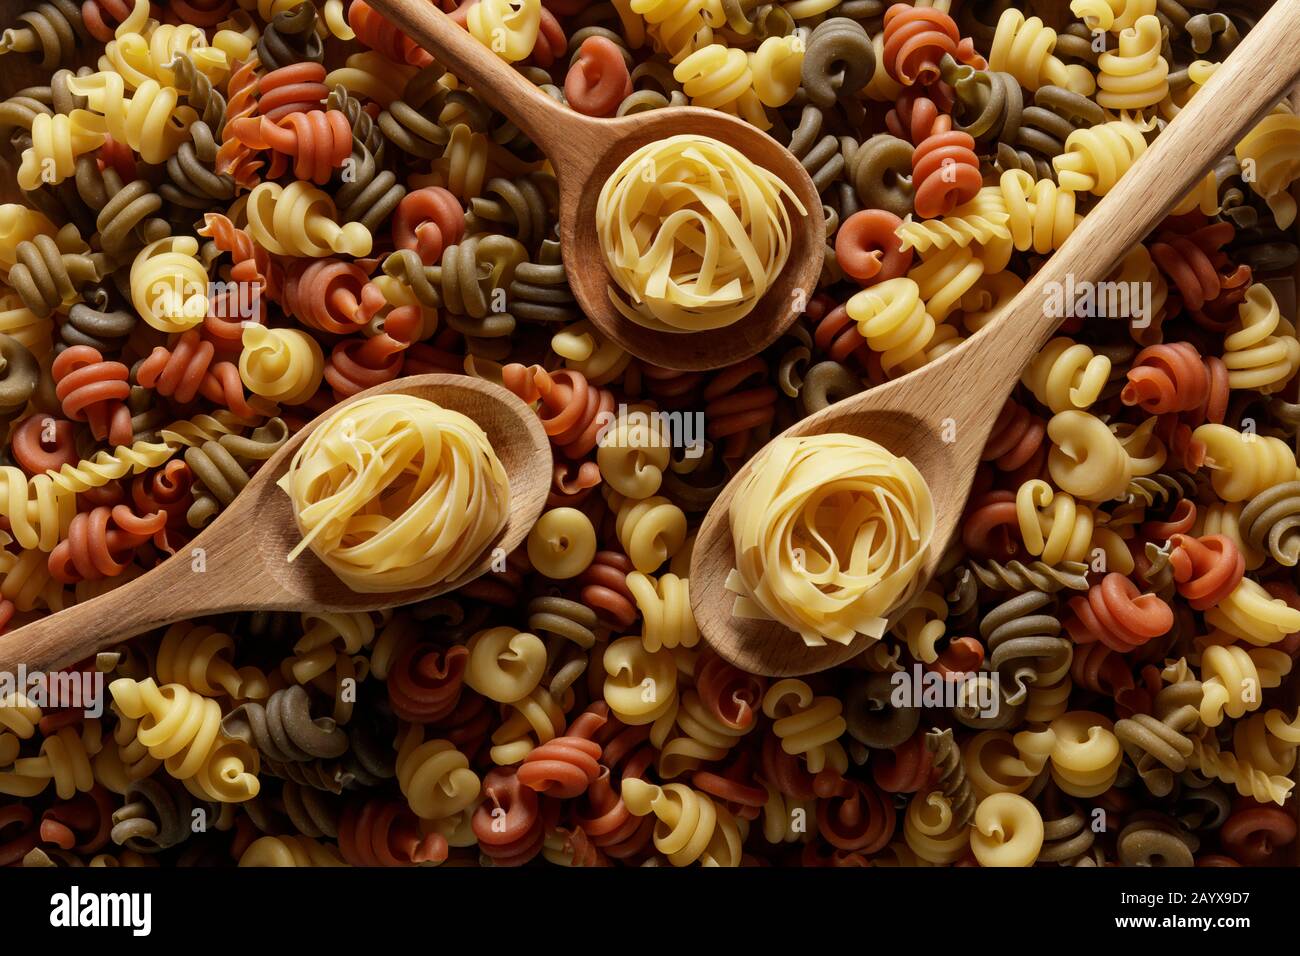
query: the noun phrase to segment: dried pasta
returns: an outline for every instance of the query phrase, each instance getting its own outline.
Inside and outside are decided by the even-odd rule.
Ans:
[[[295,517],[304,539],[290,552],[291,559],[308,547],[352,588],[363,591],[395,591],[452,580],[463,574],[504,526],[509,502],[509,485],[505,472],[482,429],[463,415],[411,396],[391,395],[361,399],[316,428],[298,450],[280,484],[294,504]]]

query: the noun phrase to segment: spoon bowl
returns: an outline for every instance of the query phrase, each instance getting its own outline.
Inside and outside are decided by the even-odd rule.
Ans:
[[[426,599],[459,588],[485,573],[523,541],[542,511],[551,484],[551,446],[535,413],[506,389],[481,379],[451,374],[430,374],[397,379],[359,393],[308,423],[264,463],[233,502],[188,546],[151,571],[99,597],[74,605],[0,637],[0,672],[12,672],[20,662],[33,670],[51,670],[82,660],[106,646],[175,621],[234,611],[259,610],[368,611]],[[286,557],[301,539],[288,495],[276,485],[304,440],[316,427],[345,407],[366,397],[396,393],[415,395],[465,415],[483,427],[509,478],[510,496],[508,521],[474,566],[459,578],[400,592],[364,593],[351,590],[308,548],[290,563]]]
[[[998,415],[1023,371],[1063,319],[1066,310],[1045,307],[1065,289],[1081,290],[1106,278],[1134,243],[1139,242],[1272,105],[1296,83],[1300,62],[1291,53],[1300,43],[1300,0],[1278,0],[1198,93],[1005,308],[969,340],[917,371],[847,399],[802,420],[782,434],[792,436],[842,432],[870,439],[912,462],[926,479],[934,502],[936,522],[928,556],[912,591],[925,587],[959,525],[974,473]],[[846,645],[807,646],[799,636],[776,622],[743,620],[731,615],[735,597],[723,584],[735,561],[728,515],[731,498],[749,470],[747,465],[731,480],[709,511],[695,541],[690,572],[692,605],[702,637],[722,657],[743,670],[775,677],[817,672],[856,656],[872,641],[861,635]]]
[[[373,0],[371,4],[473,89],[477,95],[520,127],[550,160],[559,186],[559,227],[561,251],[571,289],[581,309],[600,333],[634,356],[656,365],[686,372],[713,369],[745,360],[776,341],[805,308],[820,274],[825,235],[822,201],[806,169],[791,153],[766,134],[735,116],[698,107],[671,107],[607,119],[587,117],[549,97],[433,5],[423,0]],[[648,143],[683,134],[709,137],[728,144],[787,183],[805,209],[802,213],[784,198],[794,227],[787,261],[778,278],[746,316],[730,326],[701,332],[662,331],[630,322],[613,305],[608,294],[611,284],[598,234],[596,210],[602,186],[626,157]]]
[[[750,471],[752,460],[733,477],[710,508],[695,538],[690,574],[692,604],[701,633],[720,655],[742,670],[772,676],[806,674],[836,666],[862,652],[866,642],[861,638],[848,644],[830,642],[813,648],[779,622],[737,618],[730,613],[734,594],[725,588],[725,581],[735,562],[728,509],[736,491]],[[924,478],[935,504],[934,542],[947,541],[954,532],[977,462],[974,458],[960,456],[957,444],[945,442],[924,417],[909,410],[910,393],[899,379],[873,390],[871,404],[850,399],[836,404],[791,426],[783,435],[793,437],[840,433],[869,437],[895,455],[908,457]],[[933,576],[943,549],[931,546],[918,576],[921,582]],[[890,402],[890,392],[899,398]]]

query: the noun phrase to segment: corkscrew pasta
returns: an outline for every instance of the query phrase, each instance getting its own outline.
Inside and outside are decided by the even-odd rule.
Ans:
[[[844,475],[780,433],[809,413],[938,359],[993,320],[1188,103],[1256,21],[1257,5],[1077,0],[1068,5],[810,0],[754,5],[713,0],[478,0],[450,13],[461,29],[549,97],[594,118],[690,104],[740,117],[790,149],[812,178],[821,208],[799,209],[785,184],[706,140],[670,141],[601,190],[605,263],[564,261],[554,167],[523,131],[364,0],[46,0],[0,16],[0,153],[15,175],[0,217],[0,636],[138,577],[165,561],[209,563],[197,536],[306,422],[368,387],[431,371],[500,381],[538,415],[555,460],[543,516],[509,555],[489,551],[510,499],[486,437],[446,411],[343,408],[310,436],[286,485],[307,516],[301,548],[321,548],[351,585],[393,591],[490,561],[488,574],[433,599],[367,613],[237,612],[160,628],[0,699],[0,863],[7,865],[463,866],[1255,865],[1294,861],[1300,498],[1294,222],[1300,122],[1289,104],[1272,108],[1074,310],[1025,372],[994,423],[950,549],[928,555],[924,490],[893,456],[836,446]],[[827,223],[817,288],[779,342],[731,368],[687,373],[631,356],[586,320],[570,288],[571,268],[604,266],[625,317],[679,333],[728,328],[766,294],[810,215]],[[744,539],[726,606],[781,621],[815,642],[871,637],[845,665],[799,679],[749,675],[713,653],[691,609],[694,533],[730,477],[749,468],[730,530]],[[102,673],[109,697],[98,716],[42,699],[46,686]],[[922,590],[905,570],[924,560],[936,571]]]

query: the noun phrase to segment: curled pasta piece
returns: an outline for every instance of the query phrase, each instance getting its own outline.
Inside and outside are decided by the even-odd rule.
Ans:
[[[1223,362],[1228,371],[1228,388],[1233,389],[1254,389],[1266,394],[1276,391],[1292,378],[1300,367],[1300,346],[1291,323],[1281,317],[1278,305],[1271,291],[1264,284],[1253,284],[1246,291],[1245,296],[1238,308],[1238,319],[1225,338]]]
[[[884,20],[884,67],[892,78],[904,86],[927,85],[939,79],[939,62],[945,54],[957,55],[960,36],[956,24],[946,12],[934,7],[915,7],[896,2],[886,10]]]
[[[681,548],[686,539],[687,527],[686,517],[682,509],[662,496],[654,496],[640,500],[630,499],[611,491],[605,491],[606,498],[616,515],[615,533],[637,571],[646,574],[653,573]]]
[[[1072,597],[1069,606],[1074,616],[1065,622],[1072,638],[1081,644],[1099,641],[1119,653],[1126,653],[1169,631],[1173,624],[1173,613],[1170,607],[1155,594],[1142,594],[1131,580],[1117,572],[1111,572],[1090,589],[1086,597]]]
[[[263,183],[254,188],[247,201],[248,233],[256,242],[274,254],[322,258],[334,253],[356,256],[368,256],[372,247],[372,235],[362,223],[350,222],[340,226],[337,222],[337,212],[329,196],[307,183],[298,181],[284,188],[275,183]]]
[[[904,276],[884,281],[854,294],[843,307],[857,324],[859,333],[872,350],[880,353],[881,368],[887,374],[896,368],[908,370],[923,363],[925,348],[934,336],[936,323],[921,298],[920,288],[912,278]]]
[[[774,721],[773,732],[781,742],[782,748],[787,754],[802,756],[809,772],[815,775],[829,769],[841,774],[847,769],[847,757],[839,739],[847,729],[839,700],[828,697],[817,697],[805,682],[795,679],[786,679],[773,684],[764,695],[762,711]]]
[[[1225,502],[1245,501],[1277,485],[1295,480],[1298,476],[1295,454],[1282,440],[1249,432],[1244,433],[1222,424],[1209,423],[1196,428],[1192,435],[1193,440],[1203,443],[1206,449],[1206,462],[1213,465],[1210,476],[1215,493]]]
[[[1038,400],[1054,412],[1061,412],[1070,409],[1086,409],[1095,402],[1108,382],[1111,370],[1111,361],[1105,356],[1096,354],[1086,345],[1061,337],[1051,339],[1029,364],[1021,379]]]
[[[670,572],[654,579],[638,571],[627,575],[627,584],[643,617],[643,641],[647,650],[653,653],[661,648],[693,647],[699,642],[699,633],[689,599],[689,581]]]
[[[527,548],[530,562],[536,570],[548,577],[559,580],[575,577],[587,569],[595,556],[597,544],[595,531],[586,515],[574,508],[554,508],[543,513],[528,535]]]
[[[1052,778],[1064,792],[1079,797],[1093,797],[1109,789],[1113,784],[1123,759],[1124,753],[1108,719],[1099,714],[1085,711],[1070,711],[1053,720],[1048,727],[1054,744],[1050,753]]]
[[[1026,18],[1023,13],[1012,6],[1003,11],[998,20],[988,59],[989,70],[1011,73],[1025,89],[1034,90],[1049,83],[1086,96],[1092,94],[1096,87],[1096,80],[1088,67],[1077,64],[1067,65],[1053,53],[1057,43],[1057,33],[1036,17]]]
[[[1112,110],[1143,110],[1160,103],[1169,94],[1169,64],[1161,54],[1162,28],[1156,16],[1148,14],[1137,18],[1133,25],[1120,31],[1116,50],[1102,53],[1098,58],[1098,68],[1096,102],[1103,107]]]
[[[160,239],[145,246],[134,259],[130,272],[131,302],[148,324],[163,332],[181,332],[200,324],[207,315],[209,307],[207,271],[197,257],[200,245],[191,235]]]
[[[593,35],[584,40],[565,77],[564,88],[565,98],[569,105],[579,112],[593,116],[611,116],[616,113],[621,102],[632,95],[633,89],[627,64],[620,49],[609,38]]]
[[[536,44],[541,26],[542,0],[479,0],[469,8],[467,20],[469,33],[507,62],[515,62],[530,56]]]
[[[637,637],[624,637],[610,643],[603,656],[603,666],[607,676],[603,686],[603,696],[611,711],[621,722],[632,726],[653,724],[666,716],[672,716],[677,706],[677,670],[670,649],[649,652]]]
[[[398,784],[412,811],[423,820],[440,820],[449,818],[473,805],[481,790],[480,778],[469,767],[469,760],[450,741],[439,739],[425,740],[421,726],[412,724],[406,726],[399,736],[396,763]]]
[[[138,682],[125,678],[111,682],[109,689],[116,706],[125,717],[139,721],[135,728],[135,737],[154,758],[163,761],[169,774],[178,779],[192,783],[204,798],[225,802],[240,802],[256,796],[259,790],[257,753],[251,747],[225,735],[220,729],[221,711],[216,702],[198,695],[179,685],[171,684],[160,687],[150,677]]]
[[[498,627],[476,633],[468,643],[469,657],[465,672],[465,683],[474,690],[500,703],[513,703],[524,699],[539,685],[546,666],[547,653],[545,644],[535,635],[520,632],[508,627]]]
[[[1105,195],[1146,149],[1146,142],[1138,126],[1125,120],[1115,120],[1099,126],[1076,130],[1066,139],[1065,152],[1052,160],[1061,188],[1081,192],[1090,192],[1095,195]]]
[[[89,109],[76,114],[86,126],[107,134],[116,142],[126,144],[139,153],[145,162],[156,164],[165,163],[188,138],[189,125],[199,117],[191,107],[179,105],[179,93],[151,78],[143,81],[127,97],[124,79],[120,73],[103,71],[68,80],[68,89],[76,95],[86,97]]]
[[[324,358],[319,345],[307,333],[294,329],[269,329],[265,326],[253,324],[244,329],[242,340],[244,347],[239,360],[240,379],[250,391],[278,404],[297,405],[307,401],[318,391],[324,372]]]
[[[1008,793],[991,794],[981,800],[975,811],[970,839],[971,849],[981,866],[1032,866],[1037,859],[1044,840],[1044,825],[1038,810],[1030,801],[1019,795]]]

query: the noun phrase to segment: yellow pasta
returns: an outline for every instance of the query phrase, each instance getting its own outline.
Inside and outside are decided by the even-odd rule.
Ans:
[[[1086,409],[1095,402],[1108,381],[1112,364],[1106,356],[1095,354],[1090,347],[1064,337],[1056,337],[1049,341],[1030,362],[1021,378],[1037,400],[1055,413],[1071,409]]]
[[[943,322],[982,276],[1003,269],[1012,249],[1011,243],[1009,239],[1003,241],[995,240],[990,246],[974,245],[965,248],[954,246],[943,249],[936,249],[925,255],[921,264],[914,266],[907,276],[917,284],[920,297],[924,300],[927,313],[937,322]],[[992,251],[990,260],[984,257]]]
[[[686,866],[698,862],[703,866],[740,866],[743,834],[737,822],[728,809],[705,794],[679,783],[670,783],[661,787],[636,779],[627,779],[622,786],[622,797],[631,813],[637,816],[653,815],[657,819],[653,837],[655,846],[673,866]]]
[[[469,658],[465,671],[465,683],[474,690],[499,703],[513,703],[527,697],[540,683],[547,661],[546,645],[537,636],[507,627],[496,627],[476,633],[468,642]]]
[[[149,0],[136,0],[132,12],[116,29],[115,38],[107,43],[98,64],[101,71],[113,71],[121,75],[130,87],[137,88],[149,80],[155,80],[165,86],[176,86],[175,77],[169,66],[179,55],[187,56],[198,70],[214,82],[221,82],[230,72],[232,61],[246,57],[252,45],[248,38],[233,30],[226,29],[217,31],[210,46],[202,28],[189,24],[161,24],[148,18]]]
[[[917,791],[909,803],[904,822],[904,838],[908,847],[922,860],[934,864],[950,864],[959,859],[970,845],[971,827],[956,823],[949,798],[939,791]]]
[[[105,132],[88,112],[77,109],[71,115],[59,114],[39,114],[33,120],[31,130],[32,143],[23,152],[16,178],[19,186],[25,190],[33,190],[44,184],[57,184],[73,174],[77,158],[96,149],[105,142]]]
[[[446,819],[473,805],[481,789],[480,779],[469,767],[469,759],[448,741],[439,739],[424,741],[422,726],[411,724],[399,731],[397,744],[396,773],[399,786],[412,811],[423,820]]]
[[[627,498],[607,488],[604,493],[609,506],[616,513],[615,534],[637,571],[647,574],[652,573],[679,551],[686,539],[687,523],[685,514],[679,506],[658,495],[639,500]]]
[[[1235,153],[1243,168],[1244,177],[1254,191],[1263,198],[1274,215],[1278,228],[1285,230],[1294,224],[1296,217],[1296,203],[1289,191],[1290,185],[1300,177],[1300,118],[1284,107],[1279,107],[1256,125],[1236,146]]]
[[[791,101],[798,91],[801,83],[801,70],[804,54],[804,40],[797,34],[782,37],[772,36],[765,39],[750,57],[750,68],[752,72],[754,90],[759,100],[766,106],[775,108],[783,106]]]
[[[1146,142],[1139,127],[1133,123],[1122,119],[1087,128],[1076,130],[1067,137],[1064,152],[1052,160],[1061,188],[1079,192],[1090,192],[1095,195],[1105,195],[1145,151]]]
[[[948,214],[939,219],[929,220],[914,220],[910,214],[896,231],[900,241],[899,248],[905,250],[913,248],[923,253],[932,248],[944,249],[952,245],[965,247],[975,243],[988,243],[995,239],[1006,239],[1012,234],[1008,226],[1010,215],[1001,190],[993,185],[981,189],[973,199],[956,207]]]
[[[1087,67],[1075,64],[1067,65],[1054,55],[1057,33],[1036,17],[1025,18],[1024,13],[1010,6],[1000,15],[988,57],[990,70],[1009,72],[1025,88],[1035,90],[1044,85],[1057,85],[1083,95],[1091,95],[1096,86],[1094,77]]]
[[[1066,410],[1055,415],[1048,423],[1048,436],[1053,444],[1048,456],[1048,469],[1054,484],[1065,492],[1087,501],[1101,501],[1125,495],[1134,473],[1133,462],[1118,438],[1104,422],[1089,413],[1077,410]]]
[[[1049,726],[1054,739],[1054,746],[1050,754],[1052,775],[1058,786],[1065,792],[1078,797],[1093,797],[1109,789],[1114,783],[1124,756],[1122,747],[1113,732],[1111,722],[1100,714],[1084,711],[1072,711],[1055,718]]]
[[[325,78],[325,85],[331,89],[344,86],[355,97],[370,99],[386,108],[396,100],[400,99],[407,84],[419,71],[418,67],[397,63],[377,51],[367,50],[347,56],[344,66],[330,71]]]
[[[1000,178],[998,187],[1008,213],[1008,227],[1016,250],[1046,254],[1061,246],[1082,217],[1075,212],[1076,202],[1074,193],[1059,187],[1049,179],[1036,180],[1026,171],[1017,169],[1004,172]]]
[[[159,646],[155,666],[155,676],[165,684],[176,683],[205,696],[216,697],[224,694],[235,700],[266,698],[271,693],[266,676],[255,667],[247,666],[237,669],[231,662],[235,649],[233,637],[212,627],[183,622],[172,625],[165,633]]]
[[[1206,611],[1206,622],[1234,639],[1258,646],[1276,644],[1300,629],[1300,611],[1293,608],[1284,601],[1271,595],[1258,583],[1248,578],[1243,578],[1230,594]]]
[[[1156,10],[1156,0],[1071,0],[1070,10],[1077,17],[1081,18],[1090,30],[1108,30],[1118,32],[1133,26],[1140,17],[1154,14]]]
[[[98,719],[90,719],[81,728],[65,726],[43,738],[38,756],[15,759],[10,769],[0,773],[0,792],[19,797],[32,797],[38,795],[53,782],[56,795],[62,800],[70,800],[78,793],[90,791],[96,785],[91,762],[102,746],[102,725]]]
[[[302,404],[312,397],[320,387],[324,370],[324,356],[317,341],[301,329],[273,328],[254,323],[244,328],[242,335],[243,348],[239,360],[240,378],[249,391],[278,403],[289,405]]]
[[[602,187],[597,204],[597,222],[604,259],[614,285],[610,290],[611,301],[625,318],[647,327],[682,332],[721,328],[740,320],[756,305],[784,267],[790,248],[793,228],[786,200],[803,216],[808,213],[784,182],[728,145],[707,137],[680,135],[651,143],[629,154]]]
[[[859,332],[872,350],[881,353],[881,366],[887,375],[897,368],[906,372],[924,363],[925,349],[935,336],[936,323],[921,298],[920,288],[912,278],[902,276],[886,280],[854,294],[844,306],[848,314],[857,324]]]
[[[932,663],[938,659],[937,643],[946,635],[946,620],[949,608],[938,585],[933,582],[908,602],[890,633],[903,641],[914,658],[923,663]],[[871,649],[884,648],[884,644],[874,644]]]
[[[985,797],[976,808],[970,839],[970,848],[981,866],[1025,867],[1033,865],[1041,849],[1044,837],[1043,821],[1035,804],[1017,794],[1001,793]]]
[[[469,33],[507,62],[515,62],[530,56],[537,41],[541,19],[541,0],[479,0],[470,8],[467,20]]]
[[[773,720],[772,731],[780,739],[783,750],[788,754],[802,756],[809,772],[815,775],[827,769],[843,774],[847,770],[848,757],[839,739],[848,727],[842,715],[842,704],[837,698],[815,695],[807,683],[798,679],[789,678],[776,682],[768,689],[762,701],[763,713]]]
[[[290,497],[303,539],[290,553],[291,560],[309,546],[350,588],[366,592],[397,591],[456,579],[469,569],[505,525],[511,492],[505,471],[482,428],[465,416],[414,396],[394,394],[364,398],[335,413],[308,436],[278,484]]]
[[[625,724],[635,725],[653,724],[666,717],[670,723],[678,705],[677,684],[677,669],[670,649],[648,651],[638,637],[623,637],[611,642],[603,654],[603,666],[607,676],[603,685],[603,696],[615,716]]]
[[[357,257],[369,255],[373,240],[369,230],[359,222],[351,222],[340,226],[337,222],[337,211],[329,195],[305,182],[295,181],[285,188],[274,182],[263,183],[255,187],[247,199],[248,232],[256,242],[274,254],[320,258],[336,253]]]
[[[1203,652],[1200,665],[1202,698],[1199,709],[1202,723],[1207,727],[1217,727],[1226,716],[1236,719],[1261,706],[1263,690],[1278,686],[1292,668],[1291,658],[1284,652],[1263,647],[1248,649],[1235,646],[1209,646]]]
[[[1223,424],[1205,424],[1194,430],[1192,438],[1206,445],[1206,462],[1215,493],[1225,502],[1245,501],[1276,485],[1295,480],[1298,476],[1295,452],[1282,440],[1249,432],[1243,433]]]
[[[505,766],[519,762],[536,747],[555,738],[564,725],[564,708],[547,687],[539,685],[522,699],[506,706],[506,720],[492,733],[489,754],[494,763]]]
[[[596,533],[589,518],[582,512],[573,508],[555,508],[544,512],[530,531],[527,541],[529,560],[535,570],[550,578],[558,580],[573,578],[584,571],[591,563],[597,549]]]
[[[201,323],[208,313],[208,275],[198,257],[199,247],[197,239],[191,236],[172,236],[149,243],[135,257],[130,272],[131,302],[145,321],[160,331],[171,333],[184,331]]]
[[[1250,389],[1269,394],[1281,389],[1300,369],[1300,345],[1292,323],[1281,317],[1279,306],[1267,285],[1255,282],[1248,290],[1238,309],[1238,317],[1224,339],[1224,363],[1228,370],[1228,384],[1230,389]]]
[[[1162,30],[1159,20],[1149,13],[1138,18],[1131,27],[1126,28],[1119,34],[1117,51],[1102,52],[1098,58],[1098,68],[1096,102],[1108,110],[1138,111],[1157,105],[1169,94],[1169,64],[1161,54]]]
[[[659,490],[664,470],[668,467],[671,455],[672,439],[660,417],[650,407],[638,405],[626,409],[599,438],[597,460],[603,480],[617,492],[629,498],[643,499],[655,494]]]
[[[663,648],[694,647],[699,642],[699,633],[690,604],[689,591],[689,580],[668,572],[656,579],[637,571],[627,574],[626,581],[643,619],[642,639],[646,649],[653,653]]]
[[[1022,537],[1028,552],[1051,566],[1064,561],[1087,561],[1093,541],[1094,519],[1092,509],[1078,504],[1070,494],[1053,490],[1048,483],[1040,479],[1033,479],[1022,484],[1016,493],[1016,513]]]
[[[344,867],[348,865],[342,859],[337,848],[299,835],[262,836],[251,842],[239,857],[238,867],[265,867],[288,868],[311,867]]]
[[[675,68],[673,74],[694,106],[717,109],[740,117],[761,130],[771,126],[764,109],[764,104],[755,89],[755,77],[751,70],[751,59],[744,51],[714,43],[700,48],[683,59]],[[794,80],[796,88],[798,84],[798,70],[796,65]],[[775,95],[775,91],[768,86],[769,94]]]
[[[733,498],[729,513],[737,567],[727,576],[727,588],[738,594],[732,613],[743,618],[775,619],[800,635],[810,647],[830,641],[847,644],[861,633],[877,639],[884,633],[885,614],[910,596],[917,572],[928,552],[935,519],[929,488],[915,466],[867,439],[841,434],[776,439],[758,455]]]
[[[177,684],[157,685],[152,678],[136,681],[124,678],[111,682],[109,689],[117,708],[125,717],[139,721],[135,728],[135,738],[154,758],[163,762],[169,774],[182,781],[201,797],[222,802],[240,802],[256,796],[259,790],[257,751],[250,745],[227,736],[221,728],[221,709],[215,701],[196,694]]]
[[[74,110],[71,117],[88,128],[108,134],[114,141],[126,144],[140,153],[145,163],[165,163],[188,138],[189,126],[200,118],[191,107],[179,103],[180,94],[173,88],[161,85],[154,79],[146,79],[128,97],[123,77],[118,73],[100,71],[89,76],[68,79],[68,87],[73,93],[87,97],[89,110]]]

